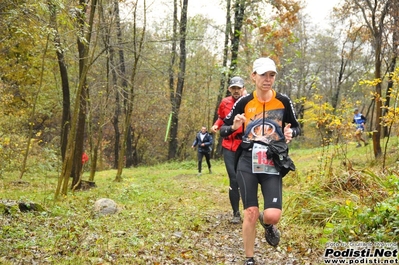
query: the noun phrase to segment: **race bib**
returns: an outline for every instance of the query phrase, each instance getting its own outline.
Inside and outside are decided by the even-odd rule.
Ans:
[[[278,175],[279,173],[276,169],[274,165],[274,163],[272,159],[267,157],[267,152],[268,148],[267,146],[256,143],[254,143],[252,150],[252,172],[255,173],[264,173]]]

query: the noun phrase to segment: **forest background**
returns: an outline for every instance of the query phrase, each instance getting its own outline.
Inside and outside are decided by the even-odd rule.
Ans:
[[[226,11],[225,25],[220,26],[211,18],[203,15],[187,16],[188,1],[56,1],[5,1],[1,2],[0,83],[0,175],[16,170],[20,172],[19,178],[38,169],[59,170],[60,176],[55,195],[66,194],[69,188],[77,189],[81,186],[82,164],[81,156],[85,151],[90,157],[90,182],[94,181],[96,171],[111,168],[118,169],[114,180],[121,181],[123,169],[140,165],[152,165],[172,160],[179,161],[196,158],[190,147],[195,134],[202,125],[210,127],[217,117],[216,110],[221,99],[226,96],[227,82],[231,76],[239,75],[245,79],[248,92],[253,89],[249,76],[253,60],[261,56],[269,56],[277,62],[279,75],[274,89],[291,97],[303,131],[302,136],[292,144],[292,148],[322,146],[353,140],[352,109],[357,106],[368,119],[367,128],[372,139],[374,159],[382,159],[384,169],[386,150],[381,149],[381,140],[397,130],[397,98],[398,8],[394,0],[374,1],[342,1],[335,7],[330,27],[322,30],[311,24],[303,11],[304,2],[290,0],[265,1],[226,0],[218,2]],[[220,140],[215,134],[216,144],[214,158],[220,157]]]
[[[249,92],[254,89],[249,77],[254,59],[270,55],[278,64],[278,75],[275,89],[291,97],[302,128],[302,134],[290,144],[291,154],[298,165],[306,164],[306,170],[296,171],[294,177],[285,179],[285,218],[281,225],[285,228],[284,257],[290,256],[294,245],[299,257],[305,258],[323,250],[319,246],[329,240],[397,241],[399,233],[398,126],[398,72],[397,61],[399,38],[398,6],[394,0],[342,0],[335,6],[330,22],[321,27],[312,24],[303,10],[304,2],[291,0],[259,1],[235,0],[216,1],[225,12],[225,24],[215,23],[215,18],[199,14],[189,17],[187,11],[193,0],[170,1],[48,0],[5,0],[0,2],[0,184],[6,198],[36,198],[48,203],[49,196],[65,203],[50,205],[52,214],[2,217],[1,252],[9,260],[19,259],[13,254],[16,249],[23,260],[27,253],[57,257],[70,257],[72,248],[79,260],[82,253],[112,260],[117,254],[131,261],[133,251],[138,261],[144,262],[141,254],[149,255],[148,259],[201,260],[206,264],[216,256],[213,252],[204,258],[202,250],[214,251],[209,245],[199,244],[197,240],[208,240],[220,218],[215,212],[227,208],[218,191],[226,187],[219,137],[215,134],[214,163],[216,175],[194,180],[189,174],[196,171],[196,153],[190,148],[196,133],[202,125],[210,127],[216,118],[216,110],[222,98],[226,96],[229,77],[238,75],[244,78]],[[112,193],[130,210],[120,215],[119,223],[113,220],[107,224],[91,217],[86,204],[100,195],[106,196]],[[352,119],[355,106],[367,117],[367,135],[370,145],[364,150],[355,148]],[[232,243],[230,260],[237,260],[237,248],[241,247],[238,229],[230,239],[231,227],[227,226],[219,232]],[[190,244],[185,250],[180,247],[181,233],[164,236],[165,231],[172,231],[176,227],[188,230]],[[69,191],[85,188],[82,183],[97,184],[99,189],[67,197]],[[161,211],[167,222],[158,227],[153,225]],[[105,178],[114,173],[113,180],[126,183],[119,186]],[[85,151],[89,156],[89,162],[83,165],[81,157]],[[128,230],[130,242],[119,244],[125,234]],[[131,225],[132,214],[139,225],[137,231]],[[112,243],[117,244],[119,253],[110,253]],[[180,204],[196,201],[198,208]],[[164,209],[175,211],[172,219]],[[216,202],[218,210],[207,211]],[[217,246],[221,238],[215,236],[213,243]],[[227,250],[218,248],[214,253],[223,253]],[[165,256],[156,257],[151,253],[161,253]],[[187,223],[187,213],[194,217]],[[37,252],[36,245],[46,246]],[[200,251],[192,251],[192,244]],[[40,195],[40,187],[46,191]]]

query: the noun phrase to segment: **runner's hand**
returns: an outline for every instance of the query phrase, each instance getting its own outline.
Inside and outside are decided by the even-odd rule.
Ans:
[[[237,114],[234,118],[232,129],[233,130],[235,131],[236,130],[240,127],[245,123],[246,119],[244,115],[245,114]]]
[[[293,130],[291,129],[291,125],[289,122],[284,128],[284,134],[286,141],[286,143],[288,143],[292,140]]]

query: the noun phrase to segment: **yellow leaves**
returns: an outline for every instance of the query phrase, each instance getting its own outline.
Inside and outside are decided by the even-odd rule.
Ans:
[[[385,115],[381,118],[381,125],[384,126],[390,126],[394,124],[395,123],[399,123],[399,118],[398,120],[399,114],[399,108],[391,107],[385,108],[387,111]]]
[[[292,33],[292,30],[298,22],[298,14],[300,7],[296,1],[281,1],[273,1],[268,9],[271,7],[271,11],[268,10],[266,14],[263,4],[251,4],[254,9],[254,11],[251,16],[246,19],[245,24],[252,32],[255,28],[257,32],[253,35],[255,39],[248,41],[251,43],[261,43],[261,47],[259,47],[262,52],[262,55],[267,56],[274,55],[279,59],[284,53],[284,48],[292,42],[296,40]]]
[[[308,126],[308,134],[311,128],[317,129],[313,133],[317,133],[317,137],[321,139],[321,142],[326,144],[330,142],[345,141],[352,138],[354,128],[352,123],[353,117],[352,108],[353,110],[353,103],[342,100],[339,108],[335,109],[328,101],[327,103],[326,95],[314,94],[311,100],[305,101],[305,109],[307,109],[306,114],[301,121]]]
[[[4,137],[2,143],[2,145],[7,146],[9,145],[11,140],[10,137]]]
[[[323,99],[323,96],[318,94],[314,94],[316,95],[313,95],[314,100],[317,100],[315,101]]]
[[[352,201],[347,199],[345,202],[346,206],[352,206],[353,205]]]
[[[383,81],[379,78],[375,78],[377,79],[369,80],[360,80],[359,83],[361,85],[369,86],[374,87],[381,83]]]
[[[11,94],[6,94],[0,93],[3,94],[0,97],[0,102],[2,102],[2,104],[6,105],[11,103],[13,100],[14,96]],[[1,89],[0,91],[1,92]]]

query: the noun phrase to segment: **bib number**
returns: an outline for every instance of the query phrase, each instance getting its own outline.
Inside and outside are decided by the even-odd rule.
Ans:
[[[254,143],[252,150],[252,172],[255,173],[265,173],[269,174],[278,175],[279,173],[276,169],[274,165],[274,163],[272,159],[267,157],[267,153],[268,147],[257,143]]]

